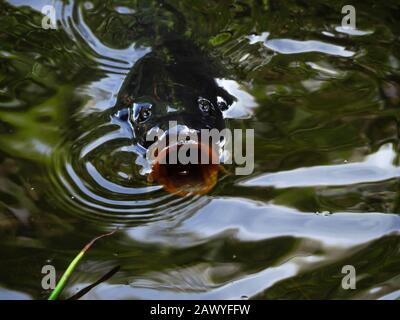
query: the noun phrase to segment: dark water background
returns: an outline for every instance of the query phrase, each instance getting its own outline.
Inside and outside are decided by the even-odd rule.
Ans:
[[[91,238],[119,227],[116,234],[97,243],[73,275],[64,293],[65,298],[98,279],[116,265],[122,266],[118,273],[85,296],[92,299],[183,298],[346,299],[400,298],[400,200],[399,195],[400,1],[361,1],[352,3],[356,9],[356,30],[341,29],[343,1],[89,1],[11,0],[0,4],[0,299],[39,299],[49,295],[41,286],[43,264],[55,265],[59,276],[77,253]],[[255,128],[255,170],[251,176],[225,175],[210,194],[203,196],[175,197],[158,186],[149,186],[140,171],[140,163],[128,134],[108,116],[124,78],[138,59],[150,52],[156,43],[170,31],[192,41],[225,67],[227,73],[217,82],[239,99],[226,114],[230,128]],[[47,4],[56,6],[58,30],[41,29],[41,8]],[[349,263],[357,270],[357,290],[343,290],[341,268]]]

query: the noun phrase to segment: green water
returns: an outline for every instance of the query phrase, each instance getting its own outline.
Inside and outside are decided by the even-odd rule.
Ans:
[[[113,236],[100,240],[84,258],[62,294],[65,299],[119,265],[120,271],[84,296],[89,299],[201,299],[205,298],[318,299],[398,299],[400,295],[399,109],[400,105],[400,1],[353,1],[356,12],[356,30],[341,29],[343,1],[217,1],[55,1],[11,0],[0,4],[0,299],[44,299],[50,292],[42,288],[42,266],[54,265],[58,278],[82,247],[95,236],[119,228]],[[127,74],[139,59],[162,47],[163,40],[171,35],[192,43],[219,65],[218,84],[238,99],[225,114],[229,128],[255,129],[255,170],[250,176],[222,174],[215,188],[208,195],[179,197],[167,193],[160,186],[148,184],[130,136],[111,117],[118,93]],[[357,274],[356,289],[343,290],[341,268],[346,265],[353,265]],[[43,5],[54,5],[58,29],[42,29]]]

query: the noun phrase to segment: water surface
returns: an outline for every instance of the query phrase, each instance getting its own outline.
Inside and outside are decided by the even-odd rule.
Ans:
[[[399,105],[400,101],[400,6],[398,1],[361,1],[353,4],[357,11],[356,30],[341,27],[343,1],[237,1],[50,1],[8,0],[0,5],[0,299],[43,299],[50,293],[41,287],[42,265],[54,264],[59,276],[83,245],[97,235],[119,228],[116,234],[97,243],[73,275],[62,297],[67,298],[120,264],[119,272],[83,297],[90,299],[233,299],[250,298],[273,299],[398,299],[400,295]],[[238,99],[225,115],[231,128],[255,128],[255,171],[249,176],[222,175],[216,187],[208,195],[179,197],[166,193],[161,186],[148,184],[143,172],[143,161],[130,135],[129,126],[112,116],[118,93],[127,74],[139,59],[152,52],[164,37],[171,33],[194,43],[224,68],[216,82]],[[342,290],[342,266],[352,264],[357,270],[357,290]],[[57,30],[43,30],[41,9],[46,4],[56,8]]]

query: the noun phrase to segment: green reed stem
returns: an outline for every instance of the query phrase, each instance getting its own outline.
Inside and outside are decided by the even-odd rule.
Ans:
[[[48,298],[48,300],[57,300],[60,294],[64,288],[69,278],[82,258],[85,254],[91,247],[96,241],[104,237],[109,236],[115,233],[118,230],[113,230],[112,232],[105,234],[99,236],[93,239],[87,244],[85,246],[73,260],[69,265],[54,289]]]

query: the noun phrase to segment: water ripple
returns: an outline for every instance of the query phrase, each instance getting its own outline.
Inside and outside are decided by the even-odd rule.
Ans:
[[[83,5],[75,5],[74,1],[64,4],[61,11],[62,15],[60,21],[63,28],[79,47],[80,51],[85,52],[87,57],[88,58],[93,60],[98,64],[99,68],[105,71],[120,74],[127,74],[130,69],[136,61],[151,50],[147,48],[136,47],[133,45],[125,49],[113,49],[101,43],[98,38],[94,35],[89,26],[85,22],[82,9]]]
[[[248,186],[260,186],[264,187],[271,186],[277,188],[284,188],[314,186],[337,186],[382,181],[400,177],[400,167],[393,165],[396,154],[392,144],[382,146],[375,154],[369,155],[364,162],[336,165],[318,166],[306,168],[300,168],[288,171],[282,171],[275,173],[269,173],[248,179],[239,183],[239,185]]]
[[[110,113],[123,80],[136,61],[152,50],[150,47],[142,47],[133,43],[126,48],[115,49],[103,44],[85,20],[87,11],[94,7],[72,1],[61,4],[57,2],[58,21],[63,31],[70,37],[80,54],[86,59],[94,63],[95,72],[101,71],[102,78],[82,85],[79,89],[80,93],[91,98],[82,108],[77,110],[75,117],[81,121],[74,132],[64,137],[53,150],[48,171],[53,187],[49,192],[50,196],[57,200],[59,206],[63,206],[82,218],[120,225],[131,225],[141,222],[163,219],[169,216],[190,212],[190,207],[197,207],[202,201],[197,196],[179,197],[164,193],[161,186],[148,184],[140,169],[145,163],[142,150],[134,144],[132,128]],[[90,125],[85,127],[84,122],[90,117]],[[122,8],[116,7],[116,12]]]
[[[251,35],[247,37],[252,45],[258,42],[263,43],[265,47],[269,49],[277,52],[283,54],[297,54],[309,52],[318,52],[336,56],[348,57],[352,57],[355,53],[355,52],[348,50],[341,46],[336,45],[315,40],[305,40],[303,41],[291,39],[268,39],[269,35],[269,32],[265,32],[260,35]]]

